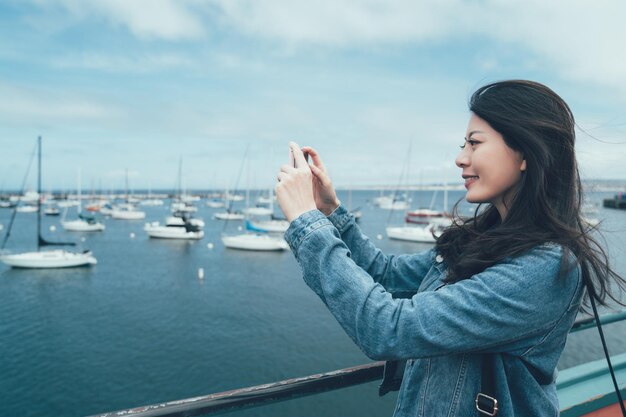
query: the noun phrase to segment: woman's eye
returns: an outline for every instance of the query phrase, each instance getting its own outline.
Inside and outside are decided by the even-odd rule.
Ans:
[[[467,144],[469,143],[471,147],[473,147],[480,142],[477,141],[472,139],[470,139],[468,140],[459,147],[462,149],[464,149]]]

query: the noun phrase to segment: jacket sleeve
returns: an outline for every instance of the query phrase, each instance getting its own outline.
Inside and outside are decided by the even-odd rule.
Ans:
[[[419,292],[410,299],[395,299],[350,258],[349,250],[341,239],[337,230],[319,213],[322,218],[315,216],[288,240],[302,268],[305,281],[324,301],[331,312],[347,333],[368,357],[379,360],[417,358],[467,352],[506,352],[522,344],[532,336],[546,334],[574,307],[580,279],[559,278],[561,250],[558,246],[540,246],[521,256],[503,261],[470,278],[434,291]],[[575,268],[572,273],[579,274]]]
[[[404,255],[386,255],[373,244],[371,240],[362,234],[353,215],[341,204],[327,219],[335,227],[348,250],[347,255],[376,282],[381,284],[385,289],[391,292],[417,292],[422,281],[432,266],[435,255],[435,250],[428,250],[416,254]],[[322,213],[316,210],[304,214],[293,222],[286,234],[286,239],[296,244],[302,240],[310,229],[306,226],[313,223],[321,225],[329,225],[329,222],[321,221],[325,218]]]

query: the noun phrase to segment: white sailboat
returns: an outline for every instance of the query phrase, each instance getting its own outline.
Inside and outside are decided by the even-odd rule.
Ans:
[[[24,213],[35,213],[39,211],[39,209],[38,205],[28,204],[24,204],[26,205],[20,205],[16,207],[17,212]]]
[[[280,251],[288,249],[289,247],[286,241],[282,238],[275,237],[267,234],[243,233],[244,234],[230,235],[222,235],[221,239],[225,247],[233,249],[260,251]]]
[[[206,205],[211,208],[222,208],[226,207],[225,201],[221,199],[216,198],[212,198],[208,200],[207,199]]]
[[[275,233],[284,233],[288,228],[290,224],[287,220],[277,219],[273,219],[269,220],[249,220],[250,227],[248,227],[248,230],[255,230],[264,232]]]
[[[451,216],[447,214],[448,199],[447,182],[444,185],[444,209],[440,212],[428,209],[420,209],[412,212],[408,212],[405,218],[406,223],[420,224],[415,226],[411,226],[407,225],[394,227],[386,227],[387,236],[391,239],[401,240],[425,243],[435,243],[437,237],[439,237],[444,230],[452,224],[452,220]],[[434,203],[435,193],[431,202],[431,208]]]
[[[274,218],[274,205],[273,190],[269,190],[269,196],[267,199],[269,207],[264,213],[264,215],[270,215],[271,219],[267,220],[251,219],[246,222],[246,228],[251,231],[255,231],[265,233],[285,233],[290,224],[286,219],[278,219]]]
[[[99,222],[91,215],[84,215],[82,212],[81,174],[79,169],[78,176],[78,183],[77,187],[78,201],[78,218],[74,220],[66,220],[67,208],[64,212],[63,218],[61,222],[62,227],[67,231],[84,232],[105,231],[105,225]]]
[[[144,229],[150,238],[175,239],[201,239],[205,236],[203,230],[198,226],[193,225],[189,222],[186,222],[181,225],[176,225],[172,224],[168,225],[162,225],[158,222],[154,222],[152,223],[147,223],[144,227]]]
[[[245,214],[240,211],[232,211],[227,209],[227,211],[225,212],[215,213],[213,217],[216,219],[221,220],[244,220],[245,218]]]
[[[433,237],[432,231],[429,227],[411,226],[400,226],[396,227],[387,227],[386,230],[387,236],[391,239],[410,241],[416,242],[431,243],[435,243],[435,237]]]
[[[113,219],[124,220],[140,220],[145,218],[146,214],[145,212],[136,209],[134,205],[127,203],[114,206],[110,213],[110,214]]]
[[[203,231],[204,223],[201,219],[196,219],[191,217],[190,211],[183,209],[186,207],[192,207],[194,211],[198,210],[185,200],[182,190],[182,156],[179,163],[176,198],[171,205],[172,215],[167,217],[164,226],[158,222],[146,223],[144,229],[150,238],[173,239],[201,239],[205,236]]]
[[[148,192],[148,196],[145,200],[141,200],[139,204],[143,206],[152,206],[152,207],[156,206],[160,206],[164,205],[164,203],[162,199],[156,198],[153,197],[151,191],[151,187],[149,187]]]
[[[431,223],[425,226],[405,226],[387,227],[386,230],[387,236],[391,239],[401,240],[425,243],[435,243],[436,239],[446,227],[441,224]]]
[[[128,170],[126,170],[126,203],[117,205],[112,208],[110,214],[113,219],[124,220],[140,220],[145,219],[146,213],[137,209],[134,204],[130,203],[133,198],[129,198],[128,191]]]
[[[282,236],[274,236],[267,233],[253,233],[249,231],[246,232],[232,235],[222,234],[221,239],[225,247],[233,249],[257,251],[281,251],[290,248]],[[247,173],[248,177],[248,185],[246,193],[246,205],[249,210],[249,195],[250,173],[249,160]],[[245,162],[248,152],[248,147],[244,156],[244,160]],[[243,163],[240,172],[243,168]]]
[[[37,217],[37,251],[17,253],[7,253],[5,252],[0,255],[0,261],[12,267],[25,268],[60,268],[95,265],[97,262],[91,251],[77,252],[59,249],[51,250],[41,250],[42,246],[59,245],[68,245],[68,243],[54,242],[49,242],[42,238],[41,233],[41,209]],[[38,190],[41,191],[41,136],[38,139]],[[41,201],[38,199],[38,206],[41,207]],[[2,246],[2,249],[6,243],[6,237]],[[5,236],[8,237],[9,233]]]

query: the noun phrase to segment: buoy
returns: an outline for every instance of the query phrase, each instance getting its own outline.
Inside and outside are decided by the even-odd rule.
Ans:
[[[378,240],[382,240],[383,238],[382,234],[379,234],[376,236]]]
[[[133,239],[131,238],[135,238],[135,233],[133,232],[130,233],[130,238]]]
[[[56,230],[56,226],[55,225],[51,225],[49,228],[50,231],[54,232]]]
[[[204,269],[202,268],[198,268],[198,277],[200,280],[204,279]]]
[[[86,238],[85,237],[81,237],[81,242],[85,242],[86,240]]]
[[[213,243],[208,243],[207,246],[208,249],[211,250],[215,247],[214,246]]]

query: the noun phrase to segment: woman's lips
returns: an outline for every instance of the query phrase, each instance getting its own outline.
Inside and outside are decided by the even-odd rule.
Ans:
[[[464,184],[466,189],[468,189],[470,186],[472,184],[479,179],[477,178],[479,177],[475,176],[473,177],[469,177],[465,179],[465,184]]]

